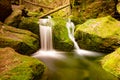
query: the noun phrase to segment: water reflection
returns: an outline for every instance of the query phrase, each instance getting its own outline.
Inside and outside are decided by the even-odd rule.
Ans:
[[[60,59],[49,57],[36,57],[39,59],[43,61],[47,66],[49,70],[48,73],[48,79],[46,80],[118,80],[117,78],[110,74],[104,71],[101,67],[99,63],[100,63],[99,61],[101,57],[96,56],[98,57],[93,56],[95,57],[85,57],[77,55],[73,53],[63,53],[67,55],[63,55],[66,57]]]

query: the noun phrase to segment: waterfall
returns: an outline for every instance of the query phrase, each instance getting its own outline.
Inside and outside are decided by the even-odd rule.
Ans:
[[[41,41],[40,39],[41,43],[40,41],[41,45],[41,50],[48,51],[49,50],[53,50],[52,36],[52,29],[51,24],[49,20],[50,19],[40,19],[39,22],[40,22],[39,26],[40,32],[40,37]]]
[[[53,22],[50,16],[48,18],[40,19],[39,20],[39,27],[40,37],[41,49],[37,51],[37,52],[32,55],[33,57],[40,58],[44,58],[49,57],[59,59],[63,58],[64,56],[58,53],[62,53],[64,52],[57,51],[53,49],[52,34],[52,30]]]
[[[66,24],[67,29],[68,31],[68,35],[70,39],[74,44],[75,50],[76,53],[82,56],[100,56],[101,54],[100,53],[91,51],[80,49],[76,41],[75,42],[74,33],[75,26],[73,22],[72,23],[70,19],[69,18]]]
[[[74,35],[74,31],[75,27],[73,23],[74,22],[71,22],[70,18],[66,24],[67,29],[68,31],[68,35],[72,42],[74,43],[75,49],[79,50],[80,49],[76,41],[75,40]]]

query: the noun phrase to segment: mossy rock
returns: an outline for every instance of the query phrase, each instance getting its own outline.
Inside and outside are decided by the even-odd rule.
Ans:
[[[105,53],[109,53],[113,51],[117,48],[120,47],[120,22],[110,16],[106,16],[108,17],[103,17],[95,19],[90,19],[83,24],[82,25],[78,25],[76,26],[77,28],[75,32],[75,36],[76,40],[78,43],[78,45],[82,48],[95,51],[103,52]]]
[[[43,76],[42,75],[46,68],[43,63],[36,59],[32,57],[26,56],[19,54],[18,53],[14,51],[14,49],[8,47],[6,48],[0,48],[0,80],[41,80],[39,79]]]
[[[54,18],[53,21],[54,21],[54,25],[52,29],[53,29],[53,40],[54,48],[60,50],[65,51],[69,51],[73,50],[74,46],[72,41],[70,40],[68,36],[68,32],[66,26],[66,20],[61,18]]]
[[[107,55],[101,60],[103,69],[104,69],[114,75],[120,78],[120,48],[117,49],[113,52],[112,53]]]
[[[83,23],[84,22],[88,19],[102,17],[109,15],[112,15],[113,17],[115,9],[115,5],[114,0],[103,0],[105,1],[101,0],[71,0],[72,10],[72,14],[74,17],[78,17],[79,19],[78,20],[80,19],[80,22],[79,23]],[[79,22],[76,20],[74,21],[77,23]]]
[[[39,35],[39,26],[38,21],[40,20],[34,17],[31,17],[27,18],[23,17],[25,18],[22,18],[22,20],[18,27],[18,28],[28,30],[38,35]]]
[[[35,52],[39,49],[39,37],[31,32],[26,30],[19,29],[12,27],[4,25],[0,25],[0,29],[1,27],[0,32],[0,46],[1,48],[6,47],[12,47],[13,48],[18,52],[22,54],[30,55],[31,54]]]

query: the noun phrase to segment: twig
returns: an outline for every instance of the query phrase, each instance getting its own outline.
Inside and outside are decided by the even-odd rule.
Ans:
[[[28,1],[24,0],[24,2],[29,3],[33,5],[35,5],[41,7],[47,8],[50,9],[55,9],[53,8],[52,7],[39,4]]]
[[[67,4],[62,6],[61,6],[53,10],[52,10],[49,12],[45,14],[44,14],[38,18],[41,18],[53,13],[60,10],[69,6],[71,4]]]

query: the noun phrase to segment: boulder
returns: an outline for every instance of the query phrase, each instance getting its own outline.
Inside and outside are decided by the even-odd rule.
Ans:
[[[42,76],[42,75],[44,72],[46,68],[43,63],[36,59],[32,57],[27,56],[19,54],[17,52],[16,53],[14,49],[8,47],[6,48],[0,48],[0,79],[3,80],[40,80]]]
[[[113,51],[117,48],[120,47],[120,22],[110,16],[105,16],[107,17],[103,17],[95,19],[90,19],[84,23],[80,25],[77,25],[76,28],[75,33],[75,37],[77,42],[80,47],[81,48],[90,50],[97,51],[105,53],[109,53]]]
[[[0,14],[0,21],[4,22],[5,19],[12,13],[11,0],[0,0],[0,11],[1,9]]]
[[[54,18],[53,21],[54,21],[54,25],[52,29],[53,29],[53,44],[55,49],[65,51],[70,51],[74,49],[74,47],[73,42],[69,39],[68,34],[68,32],[66,26],[66,20],[61,18]]]
[[[1,48],[6,47],[12,47],[13,48],[18,52],[22,54],[30,55],[31,54],[34,52],[36,52],[39,48],[39,37],[31,32],[26,30],[19,29],[12,27],[1,24],[0,27],[0,46]]]
[[[103,69],[109,72],[117,77],[119,77],[120,79],[120,48],[117,49],[113,52],[112,53],[107,55],[104,57],[103,58],[101,61]]]

